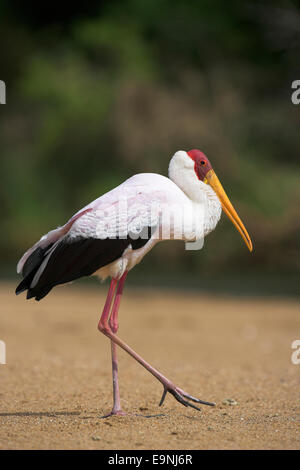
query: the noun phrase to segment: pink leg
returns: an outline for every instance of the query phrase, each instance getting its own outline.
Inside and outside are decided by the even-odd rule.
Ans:
[[[116,304],[116,308],[109,322],[109,312],[106,311],[106,307],[104,309],[98,324],[98,329],[104,334],[111,339],[112,343],[122,348],[147,370],[158,380],[162,383],[164,389],[161,401],[160,402],[160,406],[162,405],[166,395],[169,391],[175,398],[175,399],[185,406],[189,406],[198,410],[200,409],[188,401],[188,400],[207,405],[214,406],[215,404],[198,399],[188,394],[181,389],[177,387],[168,379],[155,369],[118,337],[113,330],[118,328],[117,319],[118,310],[121,298],[123,287],[127,273],[124,273],[123,277],[120,281],[121,285],[115,300]],[[113,353],[113,360],[116,364],[116,351],[112,349]],[[117,367],[113,373],[117,379]],[[109,290],[108,297],[109,297],[113,281],[112,282]],[[108,300],[107,299],[105,306],[106,306]],[[117,392],[118,394],[118,387]]]
[[[111,306],[113,299],[114,294],[117,283],[117,279],[112,279],[110,285],[105,304],[103,310],[101,318],[103,318],[105,322],[107,322],[109,318]],[[113,355],[117,354],[115,352],[115,346],[113,349],[113,342],[111,342],[112,356],[112,363],[113,375],[114,373],[114,360],[116,363],[116,369],[117,367],[116,356]],[[115,394],[114,375],[113,378],[114,399],[114,406],[113,410],[115,407]]]
[[[110,415],[122,415],[126,414],[121,409],[119,388],[118,377],[117,345],[112,341],[111,342],[112,367],[113,389],[113,408]],[[113,333],[117,333],[118,329],[118,312],[119,308],[124,285],[126,277],[128,272],[126,270],[119,282],[110,317],[109,321],[109,325]]]

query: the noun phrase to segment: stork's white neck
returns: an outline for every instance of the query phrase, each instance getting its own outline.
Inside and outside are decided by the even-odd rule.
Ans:
[[[188,196],[191,201],[196,202],[203,203],[206,194],[213,190],[204,183],[198,179],[195,173],[194,168],[194,163],[192,159],[188,156],[186,152],[182,151],[177,151],[174,155],[171,160],[169,166],[169,178]]]
[[[194,161],[189,157],[185,151],[177,151],[171,159],[169,166],[169,177],[188,197],[194,204],[204,205],[205,210],[204,225],[204,235],[205,235],[214,229],[220,219],[221,213],[221,204],[214,190],[208,185],[199,180],[194,170]]]

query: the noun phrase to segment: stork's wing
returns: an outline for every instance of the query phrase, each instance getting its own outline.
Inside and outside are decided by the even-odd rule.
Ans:
[[[80,277],[93,274],[100,268],[109,264],[121,257],[127,247],[131,246],[133,250],[140,248],[147,243],[155,231],[159,223],[159,198],[142,192],[138,193],[134,192],[134,198],[132,192],[125,197],[104,202],[88,208],[78,214],[63,228],[62,235],[55,241],[50,237],[50,242],[45,246],[35,245],[23,263],[21,268],[24,278],[17,288],[16,294],[28,289],[27,298],[42,299],[56,285],[72,281]]]
[[[76,214],[63,226],[53,230],[42,236],[41,239],[25,252],[19,261],[17,267],[17,273],[21,273],[24,278],[27,274],[35,268],[44,259],[45,255],[54,244],[66,234],[67,234],[76,220],[92,209],[90,208],[86,208],[80,211]]]

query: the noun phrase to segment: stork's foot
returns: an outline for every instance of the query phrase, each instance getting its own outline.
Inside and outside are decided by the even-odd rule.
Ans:
[[[123,416],[127,415],[127,413],[121,410],[116,410],[112,409],[112,411],[108,414],[101,417],[102,418],[107,418],[111,416]]]
[[[159,406],[163,406],[162,405],[165,399],[167,393],[168,393],[172,394],[177,401],[187,407],[191,407],[200,411],[201,411],[201,409],[192,403],[189,402],[192,401],[201,404],[211,406],[215,406],[216,404],[212,402],[208,402],[194,397],[190,395],[181,389],[177,387],[173,386],[165,386],[164,389],[162,397],[160,401]]]

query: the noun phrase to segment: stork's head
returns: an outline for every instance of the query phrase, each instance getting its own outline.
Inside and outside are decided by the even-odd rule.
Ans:
[[[193,182],[200,181],[209,185],[213,190],[217,196],[221,204],[223,210],[238,230],[250,251],[252,251],[252,243],[249,235],[247,231],[225,192],[210,162],[204,153],[196,149],[194,149],[187,152],[183,151],[177,151],[170,162],[169,173],[170,177],[183,189],[184,189],[180,183],[180,178],[184,178],[186,182],[188,182],[194,186]]]

